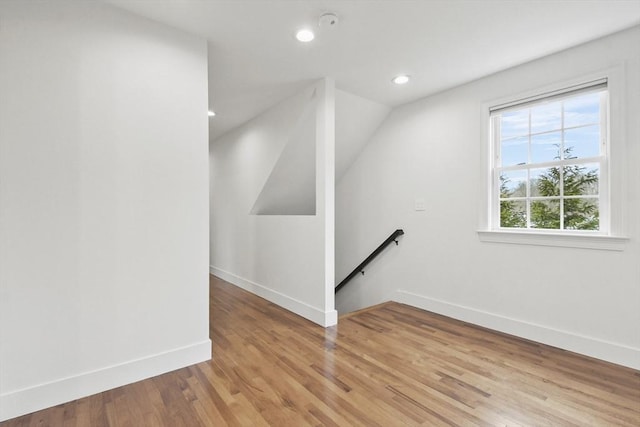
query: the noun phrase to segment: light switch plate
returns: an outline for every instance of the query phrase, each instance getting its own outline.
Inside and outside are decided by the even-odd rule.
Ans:
[[[416,198],[414,202],[414,207],[415,211],[425,211],[426,209],[426,203],[424,199],[422,198]]]

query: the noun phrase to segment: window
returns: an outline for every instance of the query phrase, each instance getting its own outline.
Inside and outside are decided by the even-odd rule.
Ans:
[[[540,231],[551,231],[567,233],[605,234],[609,232],[608,165],[608,96],[607,79],[596,81],[490,108],[490,128],[493,154],[492,161],[491,228],[495,230]]]

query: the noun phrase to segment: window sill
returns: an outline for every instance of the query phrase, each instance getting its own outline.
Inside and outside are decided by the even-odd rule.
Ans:
[[[478,230],[479,239],[483,242],[516,244],[575,248],[617,251],[623,251],[630,239],[626,237],[598,235],[572,234],[545,233],[539,232],[514,231]]]

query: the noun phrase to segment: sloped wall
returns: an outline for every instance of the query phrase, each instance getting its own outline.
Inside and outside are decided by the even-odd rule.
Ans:
[[[289,125],[291,130],[286,139],[278,143],[284,146],[253,206],[250,213],[257,215],[316,215],[316,120],[317,98],[315,89],[308,97],[300,97],[304,104],[302,110],[291,113]]]
[[[333,297],[334,229],[334,88],[331,80],[324,79],[293,97],[277,105],[240,127],[210,144],[210,180],[211,226],[210,255],[212,273],[324,326],[335,324],[337,320]],[[308,203],[312,195],[313,206]]]
[[[406,231],[399,246],[390,248],[371,264],[364,276],[359,276],[337,295],[337,307],[341,313],[393,299],[464,320],[618,363],[640,368],[640,207],[640,131],[638,118],[640,114],[640,28],[635,28],[562,52],[395,109],[389,116],[339,183],[336,192],[336,245],[340,250],[336,263],[337,275],[340,279],[397,227]],[[631,239],[621,252],[600,250],[489,243],[480,241],[477,231],[484,213],[482,200],[483,162],[483,105],[488,102],[565,80],[577,78],[610,67],[619,68],[627,90],[614,101],[620,103],[616,144],[626,146],[626,155],[619,165],[623,175],[617,184],[625,185],[627,190],[615,189],[624,199],[625,234]],[[426,200],[426,211],[414,211],[415,199]]]
[[[391,111],[390,107],[342,90],[336,89],[335,107],[336,137],[335,149],[336,155],[336,183],[339,183],[346,172],[364,148],[380,125]]]

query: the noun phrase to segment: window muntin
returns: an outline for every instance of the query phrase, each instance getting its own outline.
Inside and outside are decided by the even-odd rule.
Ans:
[[[607,173],[608,169],[607,145],[607,91],[606,80],[512,103],[507,106],[490,109],[491,131],[494,154],[493,174],[492,221],[494,229],[541,230],[606,233],[608,229]]]

